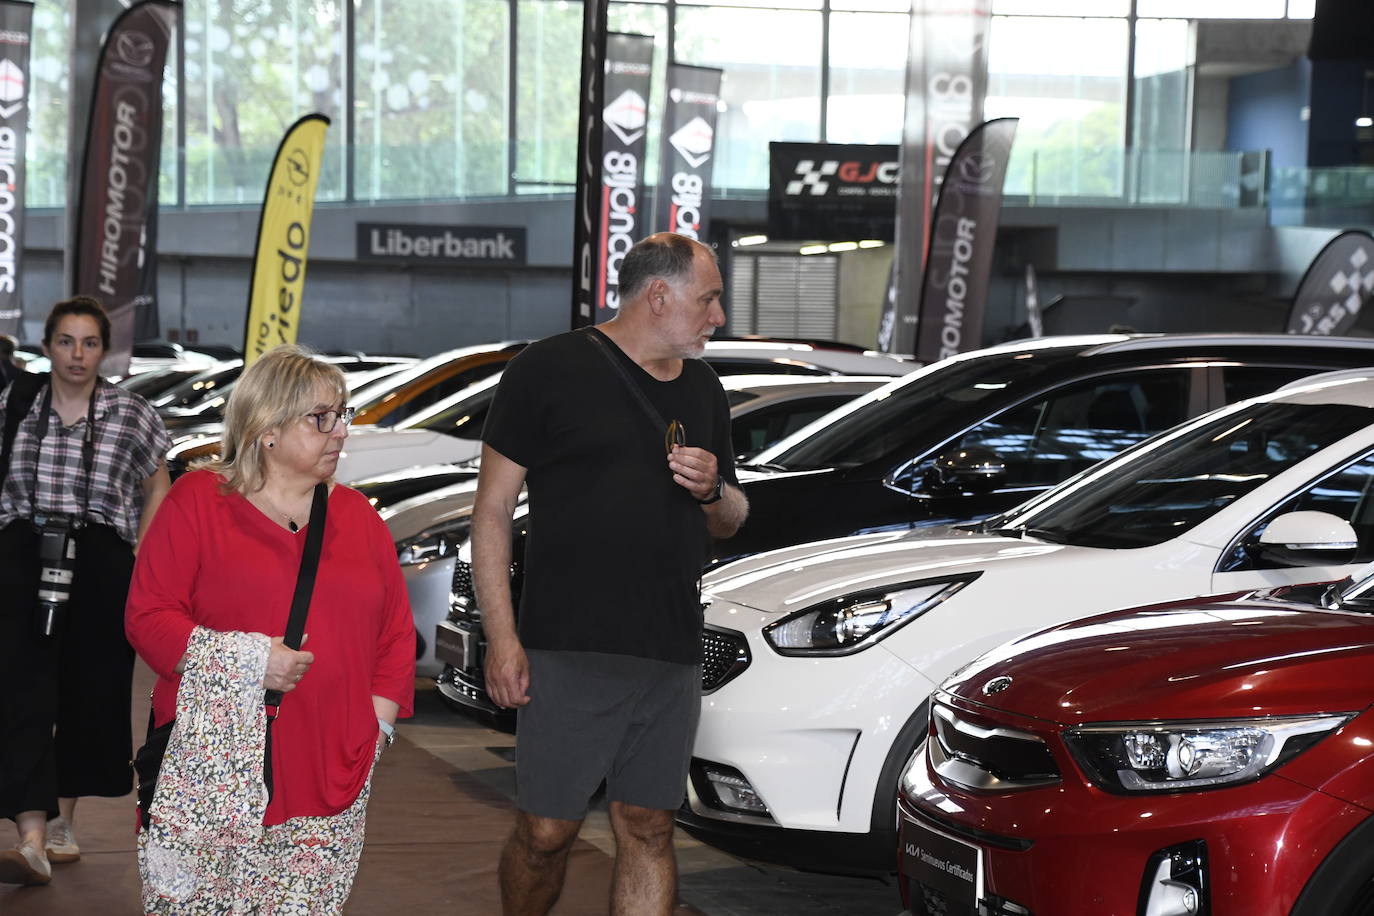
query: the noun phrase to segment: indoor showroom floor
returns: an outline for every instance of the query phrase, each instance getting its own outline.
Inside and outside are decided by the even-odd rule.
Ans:
[[[417,680],[416,717],[399,724],[395,744],[383,755],[375,780],[360,871],[346,913],[359,915],[427,912],[484,916],[500,913],[496,874],[499,849],[511,822],[514,795],[513,738],[445,708],[430,680]],[[891,916],[902,909],[894,881],[821,875],[743,860],[707,847],[678,831],[676,842],[681,875],[679,913],[704,916],[881,914]],[[53,884],[38,889],[0,885],[0,912],[7,916],[68,916],[83,912],[106,916],[139,916],[139,887],[134,848],[134,803],[132,795],[121,799],[86,799],[79,804],[76,827],[83,854],[81,862],[55,867]],[[590,814],[571,858],[566,889],[554,913],[563,916],[606,914],[614,846],[603,804]],[[136,675],[133,717],[137,744],[145,728],[151,675],[141,665]],[[12,837],[13,822],[2,821],[0,831]]]

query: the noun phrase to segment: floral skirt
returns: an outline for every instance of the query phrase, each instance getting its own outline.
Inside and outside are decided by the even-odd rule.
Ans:
[[[359,796],[349,808],[337,815],[324,817],[299,817],[265,828],[260,840],[233,851],[234,862],[223,880],[204,882],[190,898],[172,899],[155,897],[145,886],[143,904],[147,916],[219,916],[223,914],[249,914],[253,916],[324,916],[341,913],[352,887],[364,841],[365,816],[371,783],[370,774]],[[149,861],[148,830],[139,832],[138,851],[140,874],[145,874],[157,864]]]

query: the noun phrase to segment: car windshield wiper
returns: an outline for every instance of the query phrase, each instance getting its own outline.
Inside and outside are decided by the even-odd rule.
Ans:
[[[792,469],[781,464],[762,462],[747,462],[739,466],[748,469],[760,469],[775,472],[786,472]]]
[[[1010,527],[982,527],[982,531],[989,534],[1014,538],[1022,538],[1026,531],[1026,527],[1018,526]]]

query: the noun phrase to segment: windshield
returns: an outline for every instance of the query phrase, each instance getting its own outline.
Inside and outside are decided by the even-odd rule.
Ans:
[[[1166,433],[1079,475],[995,521],[996,530],[1021,530],[1054,542],[1106,548],[1146,547],[1177,537],[1307,457],[1374,422],[1374,409],[1352,405],[1258,402],[1213,413],[1176,432]]]
[[[243,367],[241,361],[234,361],[230,364],[210,369],[192,376],[163,393],[152,402],[155,408],[173,407],[188,407],[199,402],[213,394],[218,394],[238,377]]]
[[[499,373],[467,387],[454,396],[426,411],[409,418],[396,425],[396,429],[423,429],[461,438],[474,440],[480,437],[487,411],[494,397],[500,378]]]
[[[1013,351],[946,360],[926,368],[852,402],[847,409],[829,415],[758,454],[752,462],[786,470],[804,470],[828,467],[854,467],[885,457],[922,433],[977,416],[986,416],[988,412],[1033,390],[1050,359],[1063,353],[1059,352]],[[988,408],[970,406],[985,401],[991,404]]]

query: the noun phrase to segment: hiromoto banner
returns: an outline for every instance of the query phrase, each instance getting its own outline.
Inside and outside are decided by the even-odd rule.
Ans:
[[[664,109],[661,136],[661,157],[654,218],[656,231],[670,231],[701,240],[707,235],[713,154],[722,71],[718,69],[672,64],[667,69],[667,102]]]
[[[605,96],[608,101],[603,110],[602,154],[601,229],[597,261],[596,322],[612,319],[619,309],[618,279],[620,263],[632,245],[647,233],[643,178],[647,133],[647,117],[654,41],[650,36],[610,33],[607,40]]]
[[[28,0],[0,0],[0,333],[21,337],[22,301],[19,283],[22,271],[23,229],[25,198],[25,155],[28,118],[28,84],[33,3]]]
[[[989,121],[974,129],[959,146],[947,168],[932,221],[931,238],[920,299],[915,356],[926,364],[980,347],[991,263],[1002,202],[1002,190],[1017,123],[1015,117]]]
[[[1287,325],[1287,332],[1292,334],[1339,335],[1347,333],[1355,324],[1363,307],[1374,295],[1374,236],[1363,230],[1348,230],[1335,236],[1315,257],[1296,290]]]
[[[879,334],[878,348],[890,352],[913,352],[925,256],[929,249],[931,218],[940,183],[959,145],[982,119],[986,85],[986,37],[991,15],[991,0],[913,0],[906,77],[906,101],[901,152],[894,267]]]
[[[277,151],[264,197],[252,271],[243,349],[245,365],[250,365],[272,347],[297,340],[313,209],[329,119],[321,114],[307,114],[288,129]]]
[[[570,327],[575,328],[593,324],[597,302],[597,257],[602,233],[601,196],[602,154],[602,115],[606,100],[607,18],[609,0],[583,0],[581,71],[577,128],[578,132],[574,218],[573,294]]]
[[[80,182],[72,258],[72,291],[100,299],[111,315],[112,343],[104,365],[106,373],[123,374],[127,369],[139,315],[143,315],[141,330],[156,335],[156,226],[158,181],[163,130],[162,89],[169,40],[180,5],[162,0],[144,0],[120,14],[105,37],[97,65]]]

